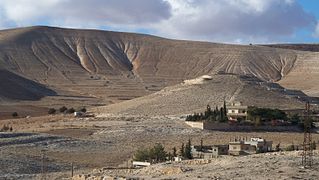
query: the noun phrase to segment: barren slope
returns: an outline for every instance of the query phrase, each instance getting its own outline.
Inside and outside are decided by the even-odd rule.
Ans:
[[[286,94],[279,88],[274,88],[275,86],[257,79],[253,77],[224,74],[225,75],[214,75],[211,80],[206,80],[201,77],[193,80],[188,80],[181,84],[175,86],[167,87],[160,91],[150,95],[96,109],[102,117],[110,114],[133,115],[160,115],[181,115],[190,114],[194,112],[203,112],[207,104],[211,105],[213,107],[217,105],[222,106],[224,99],[228,102],[233,101],[240,101],[247,105],[255,105],[261,107],[293,108],[303,108],[303,103],[295,98]]]
[[[309,67],[318,68],[318,58],[316,53],[274,48],[262,46],[252,46],[217,44],[211,43],[172,40],[145,35],[92,30],[79,30],[48,27],[32,27],[28,28],[5,30],[0,31],[0,67],[26,78],[43,84],[58,92],[62,91],[71,96],[80,96],[91,97],[105,100],[105,103],[113,103],[146,95],[170,85],[182,82],[182,80],[194,78],[204,74],[220,72],[240,74],[251,74],[263,80],[270,81],[277,81],[282,79],[282,84],[287,86],[305,90],[312,95],[317,95],[319,85],[314,83],[318,70],[308,71]],[[308,72],[307,79],[303,78],[304,71]],[[299,78],[296,82],[294,80],[295,76]]]

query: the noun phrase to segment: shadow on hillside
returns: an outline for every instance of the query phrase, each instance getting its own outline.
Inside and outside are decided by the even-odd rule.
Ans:
[[[53,96],[57,95],[57,93],[41,84],[31,80],[25,78],[6,70],[2,69],[0,69],[0,98],[15,100],[38,100],[46,96]]]

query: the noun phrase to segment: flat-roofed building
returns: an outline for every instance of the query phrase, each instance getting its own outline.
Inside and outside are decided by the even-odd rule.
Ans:
[[[230,121],[246,120],[247,118],[247,116],[248,106],[245,106],[241,103],[243,102],[233,102],[228,105],[227,106],[227,116]]]
[[[272,141],[267,141],[264,139],[258,137],[256,138],[251,138],[251,139],[247,141],[243,140],[236,140],[229,143],[229,155],[243,155],[259,153],[267,152],[272,151]]]
[[[228,155],[228,145],[213,145],[209,146],[192,146],[192,154],[194,158],[210,159],[213,158],[217,157],[221,155]]]

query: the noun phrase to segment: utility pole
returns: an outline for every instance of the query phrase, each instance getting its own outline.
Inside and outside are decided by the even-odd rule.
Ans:
[[[304,121],[304,138],[303,145],[302,162],[302,166],[305,168],[310,168],[312,167],[312,163],[313,149],[311,144],[312,142],[311,129],[311,125],[312,123],[310,117],[310,103],[308,102],[307,101],[306,106]]]
[[[42,156],[42,164],[41,168],[42,180],[45,180],[46,179],[45,172],[45,150],[41,150]]]
[[[74,175],[74,165],[72,161],[71,166],[71,179]]]

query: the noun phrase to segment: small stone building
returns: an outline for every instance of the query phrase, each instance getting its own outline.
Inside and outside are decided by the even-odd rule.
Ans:
[[[259,153],[267,152],[272,151],[272,141],[267,141],[264,139],[258,137],[256,138],[251,138],[251,139],[247,141],[243,140],[236,140],[229,143],[229,155],[243,155]]]
[[[209,159],[217,157],[221,155],[227,155],[228,153],[228,145],[214,145],[210,146],[192,146],[192,154],[194,158]]]

